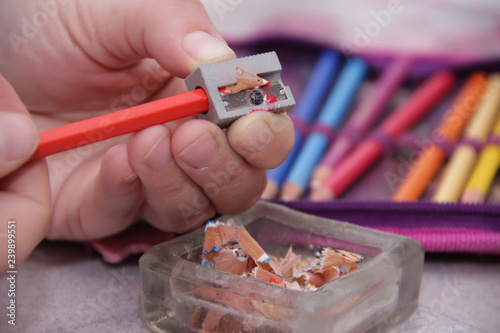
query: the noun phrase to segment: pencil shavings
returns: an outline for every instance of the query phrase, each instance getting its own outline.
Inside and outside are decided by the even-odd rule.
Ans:
[[[226,224],[228,223],[209,221],[206,223],[205,232],[204,249],[202,255],[202,264],[209,267],[214,267],[214,260],[213,256],[224,247],[231,247],[235,242],[236,236],[234,227],[234,223]]]
[[[291,245],[285,257],[280,259],[269,256],[243,226],[236,226],[233,219],[224,222],[216,221],[208,221],[206,225],[204,246],[202,254],[202,264],[221,271],[252,278],[278,285],[282,287],[305,291],[312,291],[316,290],[325,284],[339,277],[355,270],[363,258],[358,254],[343,250],[328,248],[324,248],[317,252],[314,258],[303,259],[294,253]]]
[[[268,255],[265,251],[243,226],[237,226],[231,218],[225,222],[215,221],[208,221],[205,228],[205,237],[202,255],[202,264],[213,269],[274,284],[280,287],[307,292],[312,292],[329,282],[356,269],[358,263],[362,261],[363,257],[357,254],[347,251],[329,248],[324,248],[317,252],[314,257],[305,259],[294,253],[291,245],[284,258],[278,258]],[[288,308],[277,308],[270,304],[257,300],[221,293],[215,290],[206,288],[196,288],[191,291],[192,297],[197,298],[197,292],[201,299],[210,299],[212,306],[208,309],[198,307],[191,317],[192,323],[195,327],[201,328],[201,333],[230,332],[260,332],[264,325],[263,320],[280,318],[284,322],[291,320],[293,315]],[[253,315],[239,318],[232,313],[248,313]],[[226,310],[231,309],[231,314]]]
[[[237,82],[236,86],[226,87],[223,91],[223,93],[228,94],[233,94],[245,90],[250,89],[254,89],[268,84],[268,81],[256,75],[249,72],[241,67],[237,66],[236,69],[241,71],[241,74],[235,77]]]

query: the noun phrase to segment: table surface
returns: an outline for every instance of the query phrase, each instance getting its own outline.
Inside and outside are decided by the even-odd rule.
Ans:
[[[74,243],[44,241],[33,253],[28,260],[18,268],[16,284],[16,326],[8,325],[6,315],[0,316],[0,332],[35,332],[39,333],[68,332],[148,332],[141,322],[138,256],[133,256],[121,264],[111,265],[103,262],[98,254]],[[398,333],[426,332],[432,333],[487,332],[498,332],[500,328],[500,261],[498,257],[447,255],[426,255],[419,308],[408,321],[394,331]],[[4,276],[0,282],[0,306],[3,310],[7,305],[8,281]]]

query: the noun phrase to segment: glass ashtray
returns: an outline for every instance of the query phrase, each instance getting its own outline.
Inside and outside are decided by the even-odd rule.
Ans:
[[[343,222],[308,215],[277,204],[261,201],[253,207],[240,215],[231,216],[237,224],[242,224],[269,255],[283,258],[292,244],[294,252],[301,256],[311,257],[321,248],[328,247],[354,252],[365,257],[356,270],[331,281],[314,291],[298,291],[250,278],[223,272],[201,265],[201,257],[204,240],[204,227],[149,249],[140,259],[143,321],[151,332],[253,332],[257,333],[328,332],[384,332],[396,327],[410,317],[417,307],[423,269],[424,251],[420,243],[410,238],[378,231]],[[230,216],[223,216],[216,220],[226,221]],[[218,321],[214,324],[206,323],[214,318]]]

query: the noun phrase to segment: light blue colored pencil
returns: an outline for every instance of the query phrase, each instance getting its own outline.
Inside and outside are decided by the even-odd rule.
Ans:
[[[291,113],[295,126],[295,143],[291,152],[283,163],[275,169],[267,170],[268,185],[262,197],[265,198],[274,198],[277,194],[299,152],[306,135],[303,128],[312,124],[320,110],[325,98],[330,90],[331,85],[339,68],[340,60],[339,54],[329,49],[325,49],[320,55],[311,73],[299,100]]]
[[[281,198],[285,200],[293,200],[298,199],[307,188],[312,173],[328,147],[329,143],[329,136],[333,134],[340,126],[367,72],[367,65],[361,58],[354,58],[345,65],[336,83],[322,109],[316,122],[316,129],[308,137],[294,163],[287,177],[282,190]]]

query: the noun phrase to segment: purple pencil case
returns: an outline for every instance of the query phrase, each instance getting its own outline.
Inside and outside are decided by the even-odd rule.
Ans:
[[[384,231],[402,235],[416,239],[424,246],[426,252],[440,252],[500,255],[500,204],[489,204],[433,203],[425,201],[408,202],[370,201],[344,200],[343,199],[327,202],[314,202],[305,200],[282,203],[291,208],[314,215],[344,221]]]
[[[288,202],[276,199],[272,201],[306,213],[356,224],[413,238],[421,242],[427,252],[440,252],[500,255],[500,172],[497,172],[485,203],[471,204],[457,202],[443,203],[431,202],[431,198],[438,183],[447,160],[443,164],[440,172],[435,177],[420,200],[411,202],[392,202],[391,198],[398,186],[402,181],[420,152],[432,136],[432,132],[439,124],[452,104],[457,92],[462,86],[463,82],[471,72],[477,69],[484,69],[488,72],[497,71],[500,67],[489,64],[452,68],[458,78],[458,82],[452,92],[418,123],[395,142],[389,143],[383,156],[339,198],[331,201],[315,202],[305,199]],[[387,109],[388,113],[405,101],[408,96],[422,80],[419,74],[408,79],[393,98],[392,104]],[[293,65],[283,64],[284,72],[289,75],[288,80],[294,84],[294,95],[300,96],[302,85],[296,82],[306,82],[307,75],[300,77],[305,72],[297,69],[297,59]],[[384,66],[376,66],[372,58],[366,58],[367,62],[372,64],[372,74],[361,89],[357,99],[361,100]],[[354,104],[349,110],[356,109]],[[291,59],[285,55],[282,59]]]

